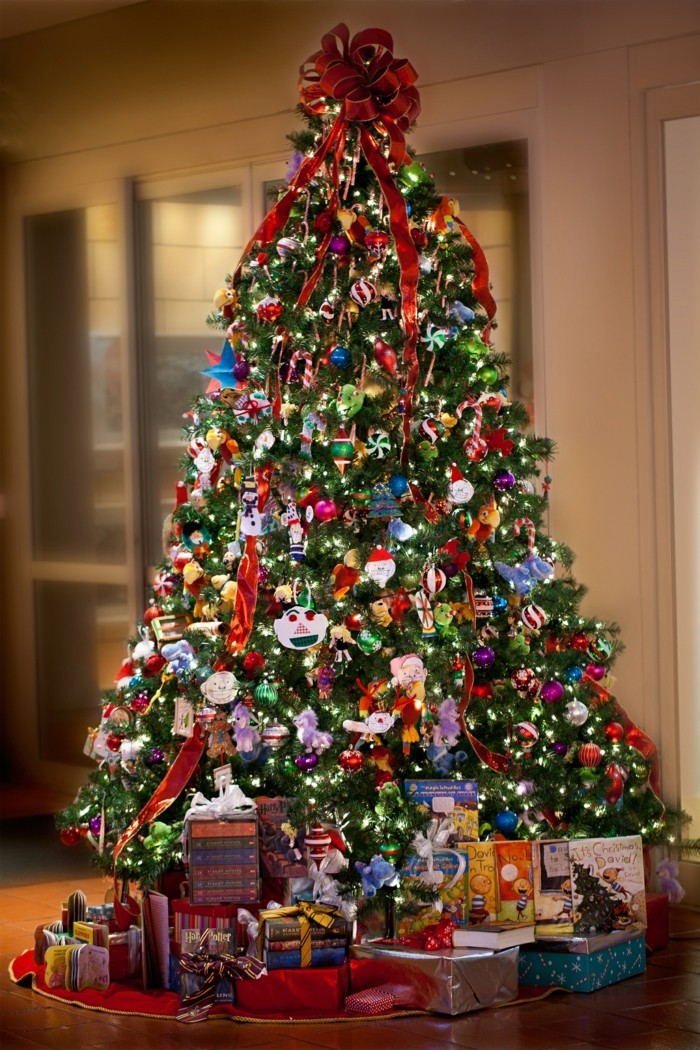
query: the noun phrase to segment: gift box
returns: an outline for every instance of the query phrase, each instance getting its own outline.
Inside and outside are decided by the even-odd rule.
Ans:
[[[127,980],[138,975],[140,964],[141,940],[141,930],[133,925],[129,930],[110,934],[108,941],[110,980],[115,981]]]
[[[399,921],[398,936],[409,936],[438,921],[443,914],[449,914],[456,925],[466,925],[468,920],[468,859],[466,853],[450,849],[433,851],[431,858],[432,867],[429,871],[429,857],[410,855],[400,873],[403,879],[420,881],[438,892],[442,908],[430,903],[416,910],[411,906]],[[404,885],[410,901],[411,882],[407,881]]]
[[[178,1021],[193,1022],[204,1020],[208,1015],[211,1008],[222,1003],[236,1004],[236,989],[239,984],[249,982],[254,983],[266,976],[265,968],[258,960],[245,956],[237,958],[227,954],[220,955],[205,952],[183,953],[179,956],[180,1003],[178,1011]]]
[[[173,931],[174,939],[179,945],[182,940],[182,934],[184,930],[197,930],[201,932],[207,929],[227,929],[236,926],[238,909],[237,905],[214,905],[192,904],[188,901],[180,900],[173,900],[171,904],[173,915]]]
[[[646,934],[646,945],[649,950],[655,950],[665,946],[669,940],[669,898],[667,894],[654,894],[646,893],[646,904],[647,925]]]
[[[296,905],[284,908],[262,910],[259,915],[257,939],[257,955],[268,964],[269,969],[325,966],[336,967],[344,961],[350,936],[350,926],[338,910],[328,906],[300,902]]]
[[[546,946],[542,947],[540,942],[521,946],[519,965],[519,976],[521,984],[539,986],[559,986],[578,992],[591,992],[644,972],[646,968],[646,951],[644,931],[634,930],[627,933],[618,931],[586,937],[573,937],[560,942],[548,937]]]
[[[331,1016],[342,1012],[349,987],[347,963],[338,967],[331,967],[296,969],[283,969],[270,972],[258,981],[237,982],[235,987],[236,1003],[238,1009],[258,1018],[267,1014],[284,1015],[300,1020],[306,1017],[318,1017],[321,1010],[324,1015]]]
[[[375,987],[396,988],[403,1006],[452,1016],[509,1002],[516,998],[518,990],[518,947],[497,952],[466,949],[448,949],[432,952],[391,945],[361,944],[350,948],[350,980],[352,993]]]

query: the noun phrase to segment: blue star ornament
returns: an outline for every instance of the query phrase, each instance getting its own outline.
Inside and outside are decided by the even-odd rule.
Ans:
[[[218,385],[212,388],[217,389],[219,387],[236,386],[237,382],[233,372],[236,361],[234,352],[229,341],[225,340],[219,359],[214,361],[210,367],[200,372]]]

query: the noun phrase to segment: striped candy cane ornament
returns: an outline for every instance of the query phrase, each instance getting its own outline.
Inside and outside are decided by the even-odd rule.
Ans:
[[[473,408],[475,415],[474,429],[471,437],[466,440],[463,446],[464,453],[471,462],[478,462],[484,458],[488,452],[488,445],[481,435],[481,430],[483,418],[483,407],[472,399],[468,398],[455,408],[456,414],[459,420],[467,408]]]
[[[524,517],[516,520],[513,527],[515,536],[519,536],[522,528],[526,526],[528,530],[528,553],[530,554],[534,552],[535,542],[535,527],[531,519]]]
[[[300,348],[294,351],[288,365],[287,382],[289,386],[290,379],[299,361],[304,360],[304,370],[301,379],[303,388],[307,389],[313,384],[313,358],[309,351]]]

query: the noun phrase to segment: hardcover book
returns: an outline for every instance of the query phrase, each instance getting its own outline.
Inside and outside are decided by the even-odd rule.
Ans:
[[[448,839],[449,846],[459,842],[474,841],[478,840],[478,786],[476,781],[460,780],[405,780],[404,789],[408,798],[415,803],[424,807],[434,816],[450,821],[455,826]]]
[[[303,844],[304,836],[304,829],[296,829],[290,824],[288,813],[291,800],[281,797],[272,797],[262,796],[256,798],[260,828],[260,863],[262,874],[271,877],[296,878],[308,876],[308,868],[305,861]]]
[[[538,840],[532,842],[534,896],[536,935],[543,936],[573,934],[573,904],[569,844],[568,840]]]
[[[531,842],[527,841],[496,841],[495,845],[498,881],[499,905],[497,917],[499,922],[509,921],[526,923],[534,921],[534,904],[532,858]]]
[[[519,922],[512,923],[485,923],[479,926],[456,929],[453,933],[453,947],[465,947],[484,948],[498,950],[535,941],[535,927],[533,923]]]
[[[570,856],[572,872],[573,905],[575,916],[575,933],[583,934],[613,930],[646,929],[646,909],[642,843],[640,835],[614,838],[575,839],[570,841]]]
[[[190,873],[190,901],[194,904],[232,901],[250,903],[258,900],[259,886],[258,881],[257,820],[246,815],[239,819],[220,821],[207,819],[190,821],[188,826],[190,843],[189,867]]]
[[[455,846],[466,853],[468,857],[468,924],[474,926],[487,922],[495,922],[498,911],[498,878],[494,842],[460,842]]]

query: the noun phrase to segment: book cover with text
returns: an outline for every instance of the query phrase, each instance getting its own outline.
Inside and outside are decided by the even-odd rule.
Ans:
[[[534,922],[534,901],[531,841],[495,841],[498,882],[499,905],[497,917],[499,921]]]

